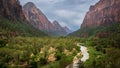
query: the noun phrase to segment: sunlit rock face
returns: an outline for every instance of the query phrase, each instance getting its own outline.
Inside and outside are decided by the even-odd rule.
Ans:
[[[0,16],[1,16],[13,21],[21,20],[25,20],[25,17],[22,11],[22,6],[20,4],[19,0],[0,0],[0,10],[1,8],[0,12]]]
[[[24,4],[23,10],[26,18],[30,23],[31,24],[35,27],[41,30],[46,30],[44,31],[50,32],[53,28],[52,22],[51,24],[50,22],[44,14],[31,2],[28,2],[25,6]]]
[[[55,21],[52,23],[48,20],[46,16],[40,11],[42,10],[40,10],[35,6],[36,5],[31,2],[29,2],[23,6],[23,11],[27,20],[28,20],[30,24],[31,24],[36,28],[40,30],[44,31],[51,35],[62,36],[66,35],[67,33],[61,25],[56,21]]]
[[[120,4],[120,0],[100,0],[98,3],[93,6],[91,6],[85,17],[83,22],[81,26],[81,28],[87,28],[93,26],[98,26],[108,24],[116,23],[120,21],[120,6],[119,8]]]

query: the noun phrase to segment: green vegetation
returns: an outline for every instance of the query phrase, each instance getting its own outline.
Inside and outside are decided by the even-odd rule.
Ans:
[[[88,46],[89,55],[90,55],[89,59],[83,64],[84,66],[84,68],[105,68],[104,65],[105,67],[105,63],[106,55],[99,51],[96,51],[95,48],[94,48],[90,46]]]
[[[100,40],[96,40],[92,41],[87,41],[86,44],[87,45],[90,56],[90,58],[83,64],[84,68],[120,68],[120,49],[109,45],[108,47],[108,43],[104,38],[104,40],[106,43],[105,45],[103,41],[102,42],[100,41],[101,40],[102,40],[103,39],[100,39]]]
[[[86,28],[83,28],[78,30],[73,33],[72,33],[67,36],[80,37],[85,37],[83,38],[87,37],[86,38],[98,36],[96,35],[100,34],[105,35],[102,37],[107,37],[111,34],[111,32],[114,36],[116,34],[113,34],[116,33],[120,33],[120,23],[113,23],[115,24],[111,24],[107,25],[109,24],[99,26],[95,26]],[[115,32],[113,33],[112,32],[113,32]]]
[[[22,22],[18,21],[19,22],[13,22],[9,20],[2,17],[0,17],[0,36],[3,35],[7,37],[9,37],[10,35],[10,37],[15,35],[16,37],[16,35],[27,36],[42,36],[40,37],[44,36],[46,36],[48,35],[43,32],[35,28],[31,25],[26,22]]]
[[[81,42],[82,42],[82,40],[78,38],[70,38],[60,37],[54,38],[48,37],[48,35],[43,32],[39,30],[34,28],[34,27],[29,24],[25,22],[19,22],[21,21],[13,22],[11,21],[2,17],[0,17],[0,68],[27,68],[25,67],[30,68],[63,68],[72,63],[74,57],[77,53],[79,50],[79,49],[76,45],[76,43]]]
[[[99,32],[101,32],[101,34],[97,35],[95,35],[95,32],[93,36],[91,36],[86,40],[85,45],[87,46],[89,50],[90,56],[89,60],[84,63],[84,67],[86,68],[90,67],[88,68],[120,68],[120,41],[119,43],[120,39],[120,24],[119,23],[111,25],[104,27],[106,28],[100,29],[103,30]],[[102,33],[106,33],[107,33],[106,37],[104,34],[102,36]],[[99,31],[99,30],[96,30],[96,32]]]
[[[96,27],[94,27],[87,29],[81,29],[72,34],[69,35],[71,36],[75,36],[82,37],[80,36],[87,37],[83,39],[74,37],[60,37],[54,38],[48,37],[45,33],[40,31],[37,29],[36,29],[29,24],[24,22],[12,22],[8,20],[1,17],[0,18],[0,68],[30,68],[64,68],[68,65],[72,63],[74,56],[79,52],[79,48],[76,45],[76,43],[84,42],[89,51],[90,57],[83,65],[82,67],[87,68],[120,68],[120,28],[120,24],[119,23],[108,25]]]
[[[46,37],[42,38],[32,37],[12,37],[14,38],[10,38],[7,43],[5,43],[1,42],[0,45],[1,45],[0,50],[0,66],[1,68],[6,67],[11,67],[11,68],[15,67],[19,68],[18,67],[22,68],[25,67],[46,68],[64,68],[72,62],[73,58],[78,52],[78,50],[76,44],[78,42],[82,40],[78,38],[74,39],[61,37],[62,38],[50,38]]]

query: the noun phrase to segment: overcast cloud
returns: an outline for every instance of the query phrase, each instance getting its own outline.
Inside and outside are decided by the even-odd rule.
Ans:
[[[99,1],[100,0],[20,0],[21,4],[23,5],[28,2],[31,2],[35,3],[35,4],[47,17],[51,22],[55,20],[57,20],[62,26],[66,26],[75,31],[75,30],[79,29],[82,22],[86,13],[89,9],[90,5],[93,5]]]

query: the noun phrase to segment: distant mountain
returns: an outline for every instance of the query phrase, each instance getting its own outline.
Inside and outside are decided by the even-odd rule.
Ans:
[[[63,27],[65,31],[69,34],[70,33],[74,31],[70,30],[67,26],[64,27]]]
[[[113,26],[113,24],[116,24],[120,22],[120,6],[119,8],[120,4],[120,0],[101,0],[93,6],[91,6],[85,17],[80,29],[79,30],[74,32],[69,35],[72,36],[87,37],[92,35],[96,35],[100,33],[101,35],[103,34],[104,36],[104,34],[108,35],[109,34],[108,32],[110,32],[110,30],[108,31],[108,28],[106,27]],[[117,30],[117,27],[116,28]]]
[[[27,20],[30,21],[28,22],[34,26],[34,27],[47,33],[50,35],[55,36],[63,36],[67,34],[67,32],[63,29],[65,28],[62,28],[60,24],[56,21],[55,21],[52,23],[48,20],[46,16],[40,11],[42,10],[40,10],[36,7],[34,3],[30,2],[29,2],[23,6],[23,11]]]
[[[0,0],[0,10],[1,8],[0,13],[0,37],[3,36],[1,37],[6,36],[7,37],[12,36],[16,36],[20,35],[25,36],[48,36],[48,35],[41,31],[35,28],[29,24],[28,24],[26,19],[24,15],[22,10],[22,6],[20,4],[19,0]]]
[[[53,21],[53,24],[52,22],[54,29],[53,28],[54,33],[55,33],[60,36],[64,36],[67,35],[67,31],[60,25],[58,21]]]

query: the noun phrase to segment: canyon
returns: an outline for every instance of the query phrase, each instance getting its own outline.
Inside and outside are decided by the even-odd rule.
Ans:
[[[70,34],[70,31],[66,31],[59,23],[59,22],[55,20],[55,22],[54,20],[52,24],[48,19],[43,13],[41,10],[36,7],[34,3],[30,2],[29,2],[23,6],[23,11],[27,20],[27,22],[28,20],[30,24],[34,26],[34,27],[47,33],[48,34],[54,36],[52,35],[57,36],[64,36],[68,34],[69,32]],[[71,30],[68,28],[67,26],[67,30]]]

